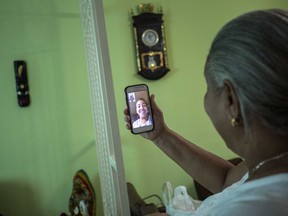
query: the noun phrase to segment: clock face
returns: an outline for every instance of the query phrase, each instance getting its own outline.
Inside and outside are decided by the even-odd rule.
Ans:
[[[157,44],[159,40],[159,37],[157,32],[151,29],[148,29],[144,31],[142,35],[142,42],[147,46],[151,47]]]

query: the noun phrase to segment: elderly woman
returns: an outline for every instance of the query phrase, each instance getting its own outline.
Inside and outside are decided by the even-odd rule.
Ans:
[[[205,96],[205,109],[217,131],[228,147],[245,160],[236,166],[190,142],[171,130],[165,123],[162,112],[156,103],[153,94],[151,97],[155,126],[153,131],[143,134],[145,138],[149,139],[197,181],[215,194],[202,202],[193,215],[224,216],[240,216],[247,215],[252,216],[267,215],[280,216],[288,215],[288,12],[283,10],[271,9],[250,12],[234,19],[225,25],[216,36],[213,42],[206,62],[204,75],[207,83],[207,92]],[[128,128],[132,127],[128,122],[127,109],[125,113]]]

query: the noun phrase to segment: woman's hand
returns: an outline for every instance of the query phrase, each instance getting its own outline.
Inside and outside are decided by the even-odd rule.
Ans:
[[[158,106],[155,101],[155,96],[153,93],[150,98],[151,99],[151,103],[153,115],[154,123],[154,128],[153,130],[149,132],[141,133],[141,136],[152,141],[156,139],[167,127],[164,121],[164,119],[163,114],[161,110]],[[124,110],[124,119],[126,123],[126,128],[130,130],[131,129],[130,118],[128,114],[128,110],[126,107]]]

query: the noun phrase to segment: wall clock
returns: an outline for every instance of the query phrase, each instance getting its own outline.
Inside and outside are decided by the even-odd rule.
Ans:
[[[134,41],[136,53],[136,57],[137,63],[138,73],[145,78],[153,80],[159,79],[170,71],[168,67],[167,56],[167,52],[165,39],[163,15],[162,10],[157,13],[154,12],[154,6],[151,4],[141,4],[137,6],[138,12],[137,16],[132,13],[133,24]]]

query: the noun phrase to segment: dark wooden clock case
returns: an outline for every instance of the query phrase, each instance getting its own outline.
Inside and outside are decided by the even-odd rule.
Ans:
[[[168,68],[165,38],[163,20],[163,13],[158,13],[146,12],[135,16],[132,16],[133,20],[133,25],[135,44],[137,63],[138,69],[138,73],[145,78],[153,80],[159,79],[169,72],[171,70]],[[148,29],[151,29],[157,32],[159,37],[158,43],[150,47],[145,45],[142,41],[142,33]]]

